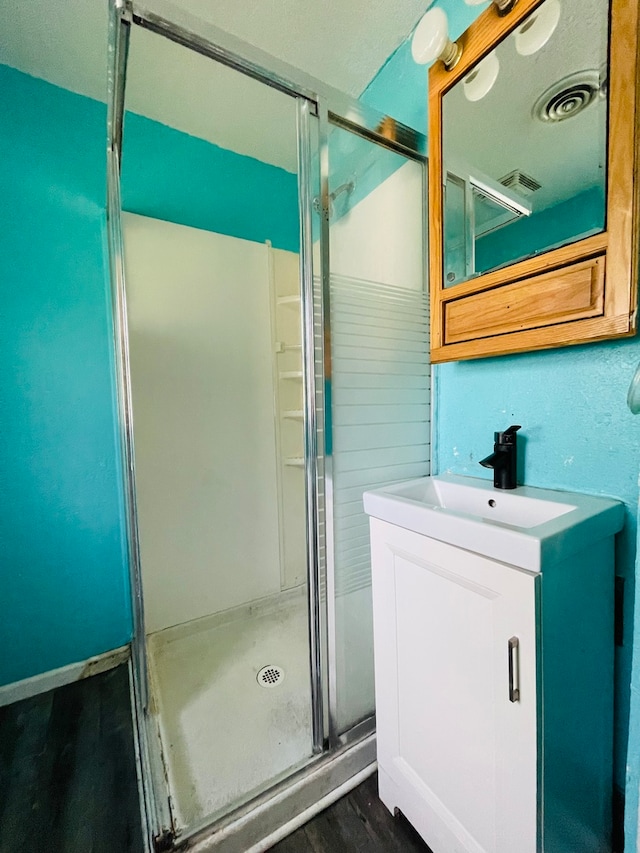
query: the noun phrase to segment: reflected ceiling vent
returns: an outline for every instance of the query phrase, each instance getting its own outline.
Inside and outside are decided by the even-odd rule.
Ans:
[[[520,170],[514,170],[503,177],[499,179],[499,183],[506,187],[523,196],[530,196],[543,186],[535,179]]]
[[[545,122],[557,123],[576,116],[597,100],[600,95],[606,96],[606,81],[597,70],[586,70],[571,75],[560,80],[544,92],[536,102],[532,110],[533,117]]]

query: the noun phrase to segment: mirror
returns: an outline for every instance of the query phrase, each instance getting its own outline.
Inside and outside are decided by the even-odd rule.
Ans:
[[[445,219],[444,286],[449,286],[528,257],[605,230],[606,186],[608,42],[608,3],[601,0],[547,0],[445,94],[442,102]]]
[[[514,353],[636,334],[638,228],[634,221],[638,207],[637,152],[637,69],[639,0],[519,0],[505,16],[492,3],[457,41],[461,59],[449,69],[439,59],[429,70],[429,178],[430,278],[432,293],[432,362]]]

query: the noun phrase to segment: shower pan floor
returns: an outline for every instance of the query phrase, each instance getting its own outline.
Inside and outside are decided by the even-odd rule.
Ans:
[[[312,751],[308,635],[306,597],[301,590],[268,601],[161,631],[148,637],[150,678],[174,815],[179,828],[191,827],[206,818],[216,817],[270,785],[308,759]],[[267,686],[259,686],[258,674],[265,666],[280,668],[283,673],[267,672],[262,677]]]

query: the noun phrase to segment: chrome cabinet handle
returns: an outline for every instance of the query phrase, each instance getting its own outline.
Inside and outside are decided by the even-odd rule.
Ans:
[[[509,700],[513,703],[520,701],[520,696],[519,681],[520,677],[519,666],[519,638],[515,636],[508,640],[508,662],[509,684]]]

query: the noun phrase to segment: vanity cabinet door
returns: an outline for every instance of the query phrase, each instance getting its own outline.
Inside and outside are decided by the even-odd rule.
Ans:
[[[537,833],[536,576],[377,520],[371,519],[376,672],[376,703],[380,794],[387,807],[401,809],[435,853],[537,853]]]

